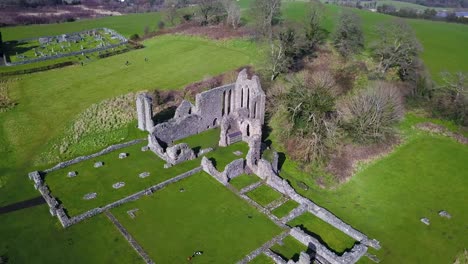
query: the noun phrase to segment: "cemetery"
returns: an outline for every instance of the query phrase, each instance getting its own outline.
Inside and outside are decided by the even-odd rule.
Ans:
[[[126,47],[128,40],[117,32],[111,29],[105,28],[97,28],[78,32],[71,33],[52,36],[45,36],[37,38],[32,38],[19,40],[7,41],[2,43],[4,54],[3,58],[5,66],[11,66],[29,64],[48,60],[75,56],[87,58],[87,54],[94,53],[100,55],[105,52],[121,50]]]
[[[210,263],[223,259],[227,262],[248,263],[263,255],[280,264],[309,263],[312,256],[321,263],[355,263],[365,255],[369,247],[380,250],[380,243],[348,225],[328,211],[297,193],[287,181],[278,176],[278,152],[269,153],[271,162],[263,157],[266,147],[261,141],[264,118],[265,96],[257,76],[250,77],[244,69],[239,74],[236,82],[197,94],[195,104],[184,100],[177,108],[173,118],[165,122],[154,124],[152,109],[153,100],[146,92],[138,95],[136,102],[139,129],[148,132],[148,138],[111,146],[97,153],[60,163],[47,170],[30,172],[29,177],[48,204],[51,216],[56,216],[63,227],[68,228],[90,218],[104,213],[145,263],[167,263],[190,261],[195,258],[200,263]]]

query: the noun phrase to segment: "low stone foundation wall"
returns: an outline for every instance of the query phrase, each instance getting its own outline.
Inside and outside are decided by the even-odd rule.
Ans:
[[[62,169],[71,165],[87,160],[106,154],[116,150],[120,149],[137,144],[146,140],[147,139],[137,139],[125,143],[113,145],[108,147],[104,149],[99,152],[89,155],[85,156],[81,156],[74,159],[68,161],[62,162],[49,169],[44,170],[43,172],[45,173],[49,173],[56,170]]]
[[[356,244],[350,252],[346,252],[341,256],[337,255],[321,244],[318,240],[302,231],[300,228],[296,227],[290,230],[290,235],[300,242],[316,252],[316,254],[321,256],[327,261],[332,264],[352,264],[357,262],[367,251],[367,247],[361,244]]]

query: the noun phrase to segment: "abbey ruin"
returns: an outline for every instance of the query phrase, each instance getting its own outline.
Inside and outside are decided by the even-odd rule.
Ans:
[[[170,185],[203,171],[210,175],[267,217],[284,231],[237,262],[246,264],[261,254],[268,256],[276,263],[286,264],[301,263],[328,263],[337,264],[354,263],[367,253],[368,246],[380,250],[379,242],[369,237],[345,223],[330,212],[297,193],[288,181],[279,176],[278,153],[274,152],[272,162],[261,157],[266,147],[262,142],[262,127],[265,115],[265,94],[261,87],[259,78],[255,76],[249,79],[247,71],[243,70],[239,74],[235,83],[219,87],[197,94],[195,104],[185,100],[178,106],[173,117],[168,121],[157,124],[153,123],[152,100],[145,92],[136,97],[136,107],[139,129],[148,132],[147,140],[141,139],[109,147],[97,153],[60,163],[50,169],[30,173],[29,177],[34,183],[35,188],[40,192],[49,206],[51,215],[57,217],[64,228],[71,226],[98,214],[105,213],[112,221],[116,222],[109,210],[129,202],[137,200],[146,195],[150,195]],[[164,162],[160,170],[170,170],[169,168],[189,160],[200,159],[197,167],[120,199],[100,206],[74,216],[70,216],[61,201],[56,198],[44,179],[45,175],[87,160],[94,161],[93,170],[112,165],[100,160],[106,153],[117,152],[113,157],[116,164],[133,158],[121,149],[143,142],[140,152],[151,151]],[[331,225],[356,241],[351,249],[339,255],[301,228],[288,226],[288,222],[306,213],[309,213]],[[219,129],[218,147],[222,148],[243,140],[248,146],[248,153],[233,153],[239,157],[228,164],[221,171],[204,155],[214,150],[210,148],[202,149],[194,149],[185,143],[176,143],[188,137],[215,128]],[[298,261],[286,261],[270,249],[274,245],[282,242],[286,236],[291,236],[308,248],[308,253],[302,252]],[[265,184],[281,194],[282,198],[263,207],[248,196],[247,193]],[[232,179],[243,174],[253,174],[258,176],[259,181],[237,190],[229,184]],[[112,190],[124,189],[134,181],[153,176],[143,167],[141,172],[133,178],[126,178],[127,182],[119,181],[112,184]],[[271,211],[290,200],[300,204],[281,219],[276,216]],[[154,263],[134,240],[124,235],[128,241],[137,251],[146,263]],[[91,190],[81,198],[88,201],[101,197],[100,193]],[[68,179],[79,179],[82,172],[73,170],[63,175]],[[133,218],[138,208],[134,208],[127,213]],[[127,234],[123,228],[122,233]]]

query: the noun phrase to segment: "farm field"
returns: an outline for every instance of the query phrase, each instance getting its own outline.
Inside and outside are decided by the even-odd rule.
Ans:
[[[468,25],[413,19],[405,19],[413,29],[424,50],[421,56],[433,79],[440,80],[440,71],[448,71],[452,72],[459,71],[468,71],[468,52],[463,44],[468,42]],[[391,16],[372,12],[364,10],[350,9],[361,17],[367,47],[378,38],[374,31],[375,26],[381,22],[396,18]],[[283,4],[283,14],[287,17],[301,22],[306,13],[305,2],[296,2],[288,2]],[[334,30],[339,12],[345,8],[333,5],[325,5],[325,11],[323,25],[330,33]]]
[[[206,173],[200,173],[171,185],[152,195],[116,208],[111,211],[117,218],[142,246],[156,263],[185,263],[188,257],[196,251],[202,251],[203,255],[194,257],[191,263],[217,263],[221,258],[226,263],[234,263],[281,232],[281,229],[253,207],[249,205],[239,197]],[[136,212],[136,216],[133,220],[126,212],[136,208],[140,209]],[[184,188],[184,192],[179,192],[180,188]]]
[[[361,166],[357,174],[347,183],[340,186],[334,190],[326,190],[316,187],[314,178],[297,170],[293,162],[286,160],[281,169],[281,176],[289,180],[298,192],[331,211],[346,222],[372,237],[379,239],[383,249],[374,252],[383,263],[452,263],[456,255],[462,251],[468,243],[465,232],[468,215],[464,205],[468,198],[464,188],[467,184],[466,171],[468,171],[468,148],[449,138],[430,134],[413,129],[412,125],[428,120],[408,114],[401,126],[406,142],[389,155],[370,164]],[[452,215],[451,219],[442,218],[437,214],[441,210],[446,210]],[[297,185],[298,181],[302,181],[312,188],[306,192]],[[419,222],[422,217],[429,217],[431,225],[427,226]]]
[[[381,6],[385,4],[387,5],[391,5],[397,8],[397,9],[404,8],[411,8],[416,10],[423,11],[426,9],[434,9],[437,11],[447,10],[445,11],[453,10],[453,8],[435,7],[429,7],[417,4],[407,2],[390,0],[378,0],[377,3],[378,6]]]

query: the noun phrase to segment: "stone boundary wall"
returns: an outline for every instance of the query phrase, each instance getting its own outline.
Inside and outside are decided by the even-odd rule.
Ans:
[[[117,44],[114,44],[103,47],[88,49],[72,52],[37,58],[15,62],[7,62],[6,53],[3,55],[4,62],[6,66],[14,66],[21,65],[38,62],[48,60],[55,59],[72,56],[91,53],[106,50],[124,45],[128,43],[127,39],[115,31],[107,28],[93,28],[95,29],[86,30],[78,32],[74,32],[67,35],[75,35],[84,33],[89,31],[96,30],[103,30],[107,32],[112,32],[120,37],[121,42]],[[55,37],[59,35],[54,36],[43,36],[35,38],[30,38],[18,40],[17,39],[18,43],[22,43],[34,40],[38,40],[39,38],[48,37]]]
[[[126,197],[102,207],[92,209],[82,214],[70,218],[65,212],[65,208],[53,197],[47,185],[43,181],[39,172],[37,171],[29,173],[29,178],[34,181],[35,188],[39,190],[49,206],[51,215],[57,217],[64,228],[68,227],[105,211],[119,206],[128,202],[137,200],[144,195],[148,195],[165,187],[170,184],[174,183],[202,171],[202,167],[198,167],[191,170],[165,181]]]
[[[147,139],[137,139],[128,142],[114,145],[108,147],[96,153],[90,155],[77,157],[71,160],[59,163],[53,167],[45,170],[42,172],[46,173],[49,173],[57,170],[62,169],[71,165],[100,156],[111,152],[120,149],[137,144],[146,140]]]
[[[265,180],[266,184],[283,194],[289,197],[302,205],[305,205],[308,211],[319,218],[328,223],[359,242],[372,247],[376,249],[380,249],[380,243],[376,240],[371,240],[364,234],[355,229],[325,209],[317,205],[308,199],[298,194],[289,184],[286,180],[281,178],[275,174],[270,163],[262,158],[258,163],[258,165],[255,169],[257,175],[264,180]]]
[[[296,227],[290,230],[290,235],[296,239],[303,244],[314,250],[316,254],[322,257],[327,261],[332,264],[352,264],[357,262],[367,251],[367,247],[361,244],[355,245],[350,252],[346,252],[341,256],[336,255],[335,253],[329,250],[318,241],[318,240],[302,231],[300,228]]]
[[[289,235],[289,230],[283,232],[279,235],[275,237],[250,253],[237,263],[238,264],[244,264],[248,263],[261,254],[268,250],[268,249],[276,244],[281,241]]]
[[[271,259],[277,264],[287,264],[287,262],[283,260],[280,256],[275,253],[270,249],[268,249],[263,252],[263,253]]]
[[[141,257],[145,262],[147,264],[154,264],[154,263],[149,256],[144,250],[131,235],[124,227],[115,217],[113,214],[108,211],[104,212],[108,218],[116,227],[119,231],[134,249]]]
[[[201,165],[204,171],[215,178],[217,180],[221,183],[226,186],[231,179],[236,177],[240,175],[245,172],[245,161],[243,158],[235,160],[228,164],[223,172],[219,172],[214,166],[211,160],[209,160],[206,156],[202,158],[202,160]]]

